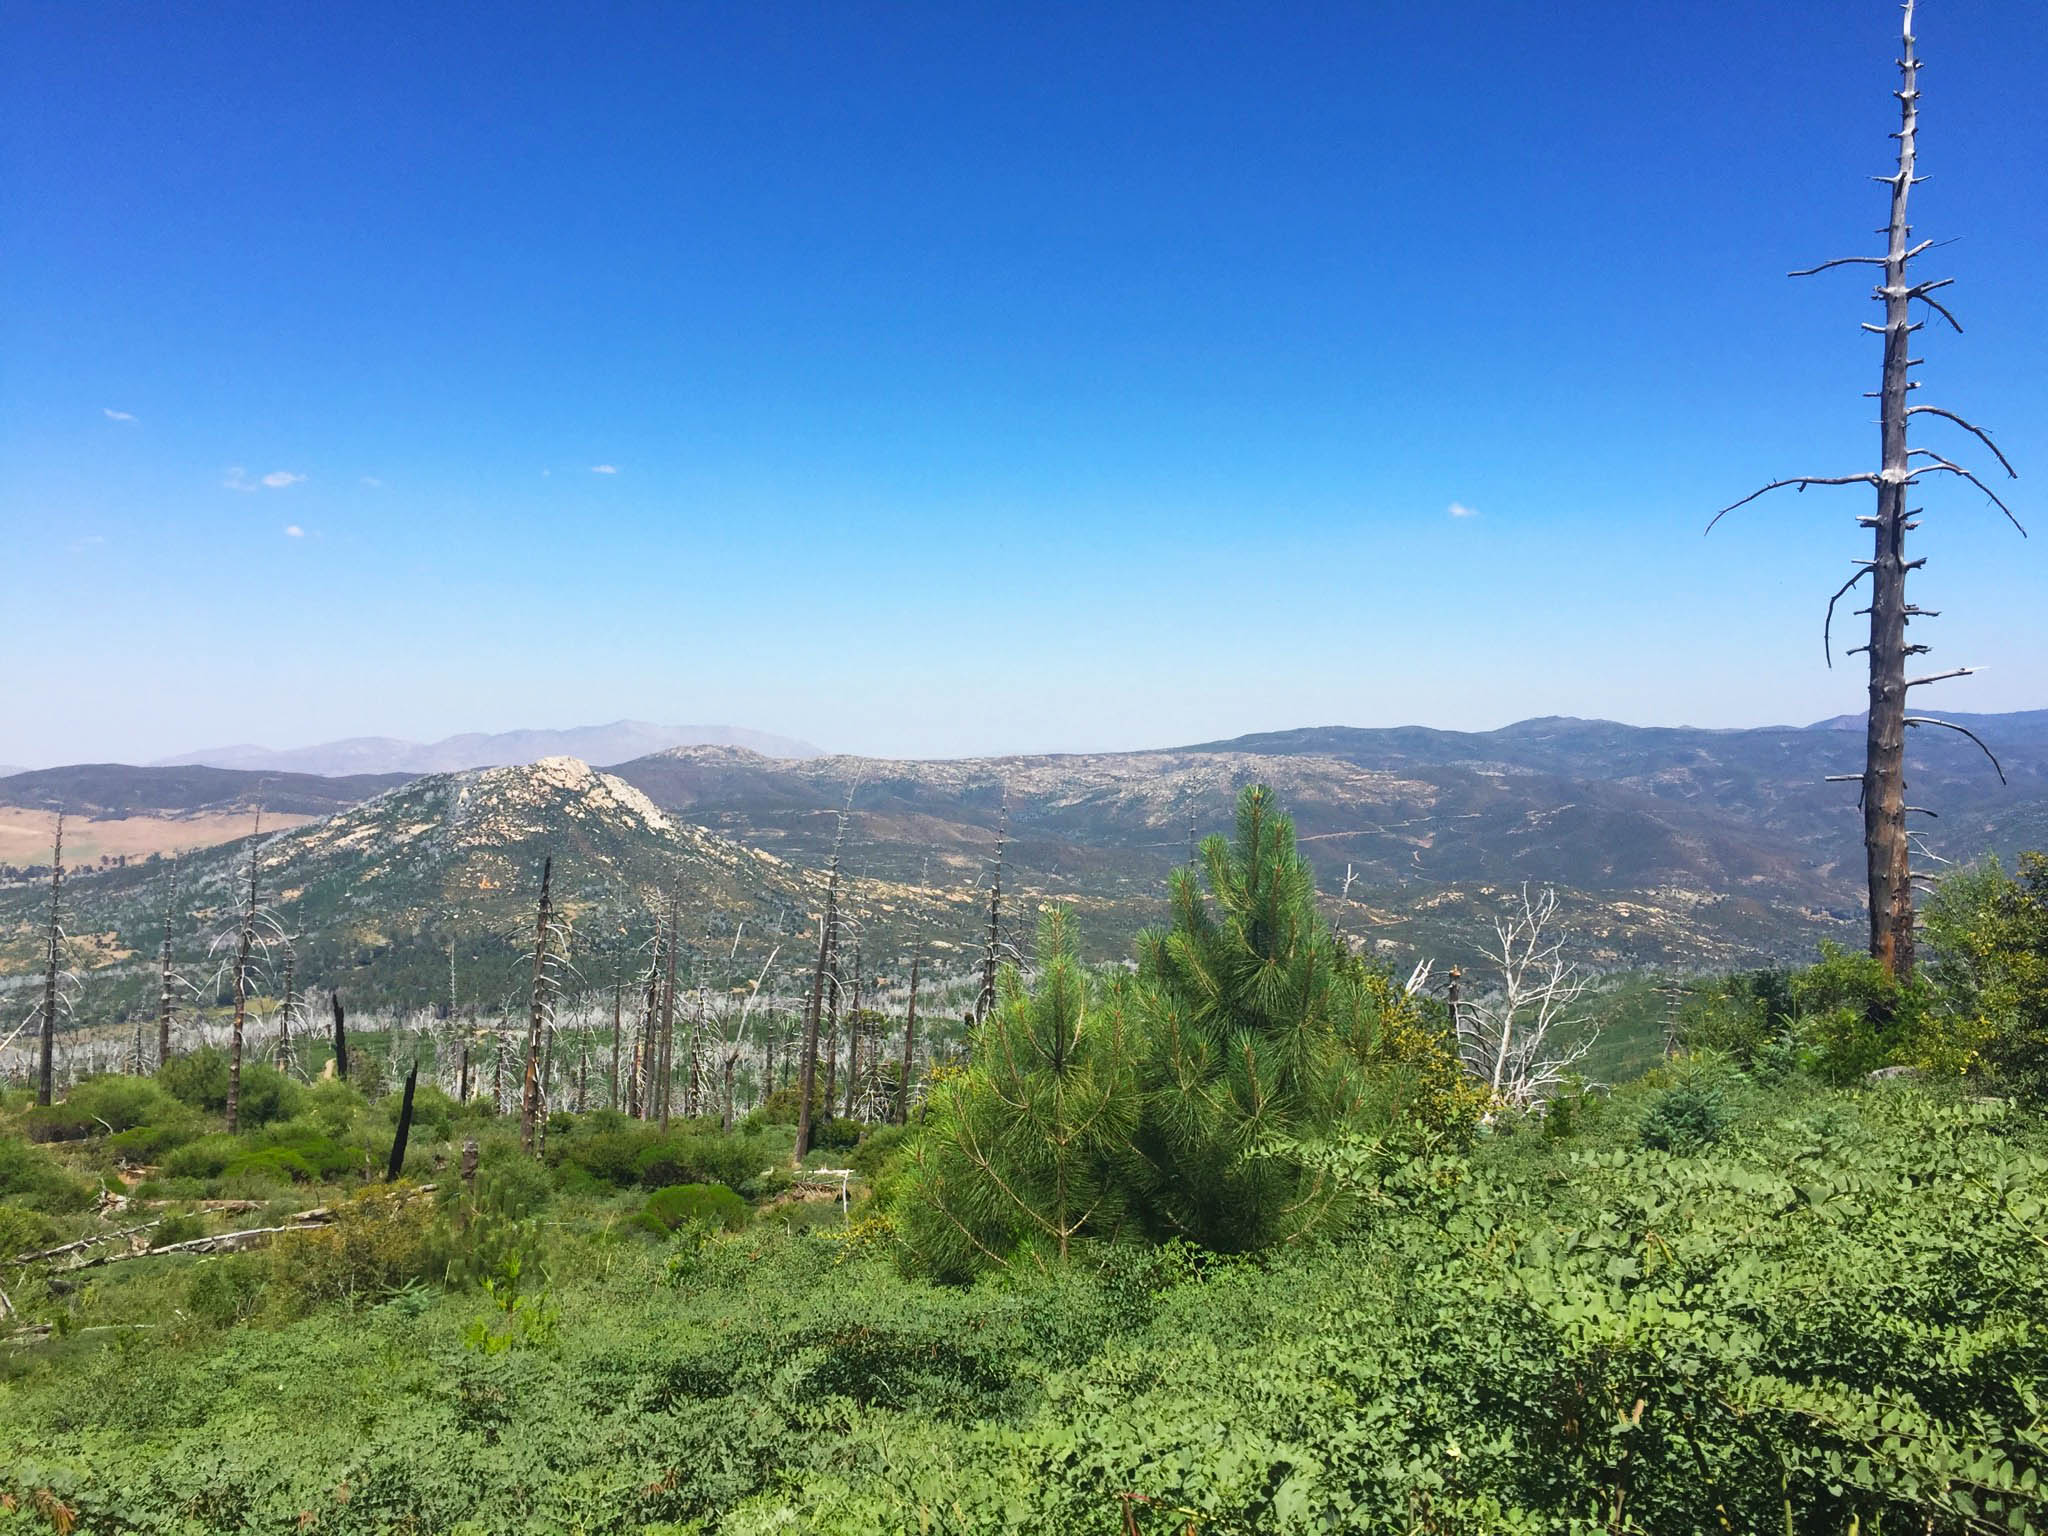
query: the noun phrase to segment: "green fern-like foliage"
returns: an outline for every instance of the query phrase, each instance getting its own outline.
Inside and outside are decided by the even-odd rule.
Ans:
[[[992,1265],[1008,1266],[1022,1254],[1063,1264],[1082,1237],[1113,1237],[1123,1224],[1131,1142],[1138,1120],[1127,980],[1093,983],[1077,959],[1070,917],[1057,906],[1040,914],[1036,986],[1027,990],[1015,966],[999,977],[999,1003],[976,1038],[973,1068],[935,1088],[924,1129],[910,1149],[899,1225],[911,1250],[929,1272],[957,1279]]]
[[[1296,848],[1293,823],[1277,810],[1271,790],[1253,785],[1239,797],[1234,838],[1210,837],[1202,848],[1207,897],[1192,870],[1177,871],[1172,881],[1172,927],[1140,937],[1138,992],[1148,1046],[1141,1074],[1145,1116],[1138,1144],[1147,1173],[1143,1216],[1156,1237],[1183,1236],[1217,1252],[1248,1251],[1297,1238],[1331,1220],[1340,1198],[1337,1186],[1298,1152],[1300,1144],[1372,1118],[1359,1059],[1376,1019],[1339,944],[1316,908],[1312,874]]]

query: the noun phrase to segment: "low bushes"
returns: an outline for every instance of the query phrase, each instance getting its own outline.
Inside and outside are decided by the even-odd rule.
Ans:
[[[661,1188],[651,1195],[633,1222],[638,1228],[660,1235],[668,1235],[690,1225],[737,1230],[746,1224],[751,1212],[745,1201],[730,1189],[719,1185],[681,1184]]]
[[[229,1077],[229,1061],[225,1052],[210,1046],[170,1060],[158,1071],[157,1082],[176,1098],[193,1107],[216,1113],[225,1112]],[[238,1094],[238,1123],[244,1128],[258,1127],[299,1114],[304,1102],[304,1089],[273,1067],[252,1060],[245,1054],[241,1069]]]
[[[96,1187],[64,1169],[46,1153],[18,1138],[0,1136],[0,1199],[27,1210],[47,1214],[61,1214],[85,1209],[96,1196]]]
[[[29,1109],[25,1123],[31,1139],[42,1141],[73,1140],[100,1134],[118,1133],[156,1122],[191,1119],[177,1100],[152,1079],[111,1075],[88,1079],[75,1085],[61,1103]]]

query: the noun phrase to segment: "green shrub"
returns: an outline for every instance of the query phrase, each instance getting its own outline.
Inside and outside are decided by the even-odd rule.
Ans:
[[[157,1249],[195,1239],[205,1235],[206,1224],[203,1218],[195,1213],[178,1213],[164,1217],[149,1235],[150,1248]]]
[[[105,1133],[119,1133],[144,1124],[179,1116],[181,1106],[152,1079],[121,1075],[108,1075],[84,1080],[75,1086],[60,1103],[30,1109],[26,1123],[32,1140],[72,1140]]]
[[[735,1231],[746,1224],[750,1213],[745,1201],[730,1189],[719,1185],[683,1184],[665,1187],[650,1195],[633,1223],[646,1231],[668,1235],[686,1226],[697,1225]]]
[[[1681,1082],[1659,1094],[1652,1102],[1639,1125],[1639,1137],[1644,1147],[1681,1154],[1695,1154],[1718,1141],[1733,1119],[1733,1112],[1721,1087],[1698,1077]]]
[[[1908,1062],[1921,1038],[1931,994],[1923,977],[1902,984],[1886,972],[1878,958],[1824,942],[1820,961],[1790,978],[1791,997],[1804,1020],[1804,1033],[1815,1049],[1814,1069],[1825,1080],[1839,1085],[1857,1081],[1878,1067]]]
[[[213,1327],[228,1327],[251,1316],[257,1309],[265,1288],[265,1265],[258,1256],[233,1254],[202,1258],[185,1285],[186,1311]]]
[[[183,1180],[190,1179],[204,1180],[218,1178],[229,1162],[242,1153],[245,1145],[240,1138],[221,1133],[214,1133],[189,1142],[170,1152],[163,1162],[163,1173],[167,1178]]]
[[[149,1165],[158,1164],[172,1151],[195,1139],[202,1133],[203,1127],[199,1117],[180,1105],[173,1104],[165,1117],[149,1124],[136,1125],[108,1139],[108,1149],[119,1161]]]
[[[896,1159],[907,1134],[907,1128],[891,1124],[868,1127],[846,1163],[870,1182],[881,1176],[886,1166]]]
[[[37,1251],[53,1245],[58,1241],[59,1227],[45,1215],[20,1205],[0,1203],[0,1262],[27,1251]]]
[[[1944,1002],[1930,1036],[1926,1065],[1944,1072],[1972,1072],[1990,1080],[1993,1086],[2037,1106],[2048,1103],[2048,855],[2032,851],[2021,856],[2018,879],[2007,877],[1995,859],[1946,879],[1926,909],[1926,926],[1934,951],[1932,970]]]
[[[50,1214],[62,1214],[86,1209],[96,1197],[95,1186],[69,1173],[47,1154],[16,1137],[0,1136],[0,1198],[29,1210]]]
[[[196,1108],[225,1113],[230,1065],[225,1051],[209,1046],[169,1061],[160,1068],[156,1079],[171,1095]],[[238,1127],[246,1130],[296,1115],[303,1106],[304,1094],[299,1085],[269,1065],[253,1060],[245,1049],[240,1076],[238,1099]]]

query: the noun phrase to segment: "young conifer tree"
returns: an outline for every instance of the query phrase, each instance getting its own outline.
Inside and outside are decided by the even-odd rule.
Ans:
[[[911,1148],[902,1228],[911,1250],[934,1275],[959,1279],[990,1266],[1009,1266],[1026,1254],[1040,1262],[1067,1262],[1076,1238],[1113,1235],[1122,1226],[1132,1137],[1138,1128],[1139,1107],[1126,980],[1093,985],[1077,958],[1071,922],[1063,908],[1048,908],[1040,915],[1036,985],[1027,990],[1016,966],[1005,966],[998,978],[998,1001],[978,1032],[973,1069],[934,1092],[925,1129]]]
[[[1200,850],[1213,908],[1191,868],[1172,873],[1172,927],[1139,937],[1137,993],[1148,1043],[1141,1074],[1146,1110],[1137,1144],[1147,1171],[1141,1214],[1156,1237],[1183,1236],[1217,1251],[1247,1251],[1286,1241],[1313,1229],[1331,1214],[1338,1191],[1299,1146],[1352,1121],[1365,1108],[1364,1076],[1357,1063],[1373,1031],[1373,1013],[1337,940],[1317,909],[1312,874],[1296,847],[1293,825],[1265,786],[1251,786],[1239,797],[1234,838],[1210,837]]]

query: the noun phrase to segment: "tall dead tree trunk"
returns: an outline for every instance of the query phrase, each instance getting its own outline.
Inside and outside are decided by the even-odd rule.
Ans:
[[[900,1074],[893,1119],[899,1125],[907,1124],[910,1089],[912,1079],[916,1037],[916,1012],[922,952],[923,932],[921,924],[914,945],[909,984],[909,991]]]
[[[1978,488],[2025,535],[2011,509],[1970,470],[1929,449],[1908,447],[1908,423],[1915,414],[1936,416],[1975,436],[2011,477],[2016,473],[1985,431],[1952,411],[1908,400],[1918,385],[1909,375],[1923,360],[1910,356],[1912,335],[1926,324],[1912,319],[1911,305],[1916,299],[1960,333],[1960,323],[1933,294],[1954,280],[1912,281],[1910,263],[1935,242],[1909,244],[1908,197],[1917,180],[1918,74],[1913,0],[1905,0],[1902,33],[1896,171],[1878,179],[1890,187],[1885,255],[1839,257],[1790,274],[1805,277],[1841,266],[1877,266],[1884,276],[1872,295],[1884,307],[1884,324],[1863,326],[1885,339],[1880,384],[1880,467],[1876,471],[1834,476],[1795,476],[1773,482],[1717,513],[1712,521],[1774,489],[1859,484],[1876,488],[1876,513],[1858,520],[1873,531],[1873,553],[1828,601],[1823,647],[1832,666],[1831,621],[1836,602],[1866,577],[1871,583],[1869,642],[1849,652],[1865,651],[1868,665],[1866,760],[1862,774],[1835,776],[1861,785],[1870,951],[1895,976],[1907,978],[1915,967],[1915,909],[1907,815],[1904,740],[1907,729],[1927,724],[1955,730],[1974,740],[2005,779],[1996,757],[1963,725],[1907,712],[1908,692],[1915,687],[1971,673],[1966,667],[1909,679],[1907,660],[1929,649],[1906,639],[1912,617],[1935,615],[1908,602],[1905,578],[1926,561],[1906,557],[1906,539],[1922,509],[1908,506],[1910,492],[1926,474],[1949,474]]]
[[[620,1107],[620,1096],[621,1034],[623,1015],[623,977],[615,977],[610,1063],[608,1083],[608,1108],[616,1112]]]
[[[174,974],[172,956],[173,929],[177,891],[177,864],[174,856],[171,863],[160,958],[159,992],[157,1022],[157,1064],[159,1069],[169,1060],[171,1047],[171,1033],[174,1010]]]
[[[841,853],[848,812],[841,810],[829,864],[825,912],[821,918],[819,943],[810,996],[804,1019],[803,1040],[798,1076],[799,1099],[797,1128],[793,1156],[798,1164],[811,1151],[813,1106],[816,1083],[820,1026],[830,955],[837,918],[837,901]]]
[[[1000,954],[1000,902],[1007,813],[1006,804],[999,818],[989,906],[988,929],[983,966],[982,987],[976,1001],[974,1015],[977,1025],[994,1005]]]
[[[522,1149],[529,1154],[536,1150],[535,1132],[540,1099],[540,1055],[544,1028],[549,1011],[549,976],[547,963],[551,921],[551,880],[552,856],[544,860],[543,878],[537,912],[531,978],[529,1023],[523,1083],[520,1133]]]
[[[657,1085],[660,1130],[664,1135],[669,1130],[673,1076],[674,1013],[676,997],[680,894],[679,888],[671,899],[666,967],[663,987],[662,1030],[659,1051],[659,1079]]]
[[[635,1056],[633,1116],[638,1119],[651,1118],[654,1112],[654,1089],[657,1054],[655,1049],[661,990],[663,929],[666,915],[658,908],[656,912],[649,968],[647,973],[640,1034]]]
[[[349,1074],[349,1060],[344,1005],[337,989],[330,994],[332,1021],[332,1046],[334,1058],[335,1074],[338,1080],[347,1081]]]
[[[53,1102],[55,1026],[59,1003],[62,945],[61,914],[63,811],[59,810],[56,821],[50,899],[46,939],[46,964],[39,1038],[37,1105],[48,1106]]]
[[[387,1182],[395,1182],[402,1173],[413,1115],[414,1099],[418,1073],[418,1061],[416,1053],[404,1084],[400,1109],[392,1148],[387,1165]]]
[[[282,986],[282,998],[278,1014],[279,1032],[275,1050],[275,1065],[281,1071],[287,1071],[291,1064],[291,1020],[294,1003],[295,975],[295,949],[287,945],[286,950]]]
[[[247,895],[243,911],[233,976],[233,998],[234,1002],[225,1115],[227,1133],[234,1134],[238,1127],[240,1079],[249,988],[249,967],[254,939],[258,892],[260,833],[260,810],[258,806],[250,855]]]

